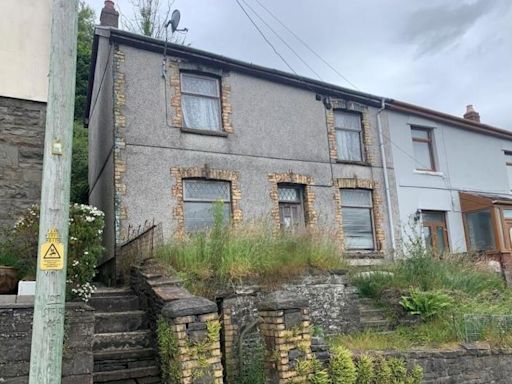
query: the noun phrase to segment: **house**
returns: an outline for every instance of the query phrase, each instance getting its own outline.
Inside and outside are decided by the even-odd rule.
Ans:
[[[172,44],[100,25],[95,32],[86,122],[89,130],[89,169],[90,203],[105,211],[107,225],[105,232],[108,260],[113,257],[116,247],[127,240],[129,231],[148,221],[162,222],[165,237],[208,227],[212,222],[212,204],[223,201],[225,218],[235,225],[246,220],[264,220],[277,229],[284,227],[326,228],[339,240],[343,250],[357,263],[370,263],[391,254],[399,229],[390,227],[389,212],[398,216],[393,164],[389,157],[383,167],[383,146],[379,145],[379,116],[382,101],[379,97],[212,54],[185,46]]]
[[[51,0],[32,1],[3,0],[0,4],[0,13],[3,17],[0,26],[0,35],[8,38],[3,38],[0,50],[0,226],[11,225],[23,210],[40,200],[44,134],[48,79],[51,8]]]

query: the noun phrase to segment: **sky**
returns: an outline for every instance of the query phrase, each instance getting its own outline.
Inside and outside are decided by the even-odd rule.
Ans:
[[[239,0],[267,37],[296,73],[313,78],[318,77],[308,66],[312,68],[323,81],[411,103],[459,116],[464,114],[466,105],[473,104],[484,123],[512,130],[512,0],[506,0],[313,0]],[[260,35],[235,0],[175,0],[172,9],[178,8],[181,13],[180,27],[187,27],[186,42],[195,48],[256,64],[287,71],[291,71]],[[349,81],[345,80],[313,54],[269,14],[260,3]],[[133,18],[133,0],[114,0],[123,20]],[[297,52],[302,61],[252,12],[251,8],[290,46]],[[104,0],[84,0],[95,9],[98,20]]]

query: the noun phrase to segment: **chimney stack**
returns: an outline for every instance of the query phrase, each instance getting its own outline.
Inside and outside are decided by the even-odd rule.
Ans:
[[[474,121],[480,123],[480,116],[478,112],[474,109],[473,105],[467,105],[466,108],[466,112],[463,116],[465,120],[466,119]]]
[[[103,26],[108,26],[118,28],[119,14],[115,9],[114,6],[114,1],[110,0],[105,0],[103,9],[101,10],[100,19],[100,25]]]

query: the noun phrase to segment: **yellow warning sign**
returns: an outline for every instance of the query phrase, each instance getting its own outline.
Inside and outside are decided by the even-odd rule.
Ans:
[[[41,245],[40,262],[40,266],[41,270],[60,270],[64,268],[64,245],[60,242],[59,235],[57,229],[53,228],[48,231],[47,238],[48,241]]]

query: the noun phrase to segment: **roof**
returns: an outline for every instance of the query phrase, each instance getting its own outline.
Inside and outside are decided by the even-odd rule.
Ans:
[[[88,124],[92,89],[94,82],[94,78],[99,36],[109,37],[110,42],[129,46],[157,53],[163,54],[166,46],[167,55],[181,58],[250,75],[256,77],[308,90],[324,96],[339,97],[379,108],[384,100],[387,109],[402,113],[408,113],[428,118],[439,122],[446,123],[475,132],[512,140],[512,132],[488,125],[400,101],[350,89],[321,81],[262,66],[230,58],[202,50],[182,45],[175,44],[133,33],[110,27],[97,26],[93,43],[87,98],[85,112],[85,123]]]

